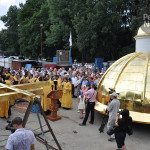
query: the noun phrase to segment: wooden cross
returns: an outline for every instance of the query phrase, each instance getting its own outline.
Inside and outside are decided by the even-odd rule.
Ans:
[[[43,110],[39,100],[37,99],[36,95],[43,95],[44,92],[43,89],[44,86],[51,86],[49,81],[43,81],[41,82],[34,83],[22,84],[9,86],[4,84],[0,83],[0,102],[6,101],[10,100],[8,99],[13,96],[14,98],[14,100],[18,98],[21,98],[26,100],[30,102],[29,104],[26,112],[23,119],[23,126],[24,128],[26,124],[33,104],[38,104],[42,115],[43,116],[48,128],[48,131],[43,131],[38,113],[38,111],[37,111],[37,115],[38,119],[41,129],[42,133],[36,134],[35,135],[36,139],[47,147],[47,149],[51,148],[53,150],[57,150],[56,148],[48,144],[48,142],[44,139],[42,139],[40,135],[43,135],[45,133],[50,132],[59,150],[62,150],[49,123],[45,115],[44,110]],[[37,108],[35,109],[37,110]],[[35,106],[36,108],[36,105]]]

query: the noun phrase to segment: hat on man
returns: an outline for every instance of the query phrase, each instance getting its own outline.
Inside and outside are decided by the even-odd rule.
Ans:
[[[110,93],[110,96],[117,97],[119,95],[115,92],[114,91],[111,95]]]

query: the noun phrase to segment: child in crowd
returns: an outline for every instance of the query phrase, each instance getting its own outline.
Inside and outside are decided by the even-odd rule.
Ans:
[[[85,118],[83,116],[83,113],[85,109],[85,101],[84,103],[85,98],[84,93],[87,91],[86,86],[85,84],[80,92],[79,101],[78,109],[80,113],[80,114],[79,118],[81,119]]]

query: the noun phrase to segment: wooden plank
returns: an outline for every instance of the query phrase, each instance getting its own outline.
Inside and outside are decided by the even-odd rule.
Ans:
[[[34,94],[33,94],[24,90],[18,89],[12,86],[10,86],[0,83],[0,86],[2,86],[14,91],[14,92],[18,92],[30,97],[34,97],[36,95]]]
[[[0,101],[5,101],[9,100],[9,98],[13,96],[14,98],[15,96],[15,99],[19,98],[23,98],[30,101],[32,99],[36,96],[34,95],[43,95],[44,93],[43,94],[43,89],[41,87],[45,86],[49,86],[50,85],[49,81],[43,81],[41,82],[34,83],[22,84],[9,86],[5,84],[0,83]]]
[[[11,86],[22,90],[35,89],[40,88],[44,86],[50,86],[50,85],[49,81],[40,81],[42,82],[29,83],[16,85]]]
[[[11,98],[9,97],[14,97],[15,99],[20,98],[22,97],[22,93],[16,92],[12,92],[8,93],[0,94],[0,101],[7,101]]]
[[[39,89],[31,89],[27,90],[27,91],[32,93],[36,95],[43,95],[44,93],[42,88],[37,88]]]
[[[14,91],[5,87],[0,87],[0,94],[2,94],[8,92],[14,92]]]
[[[17,99],[21,99],[19,98],[24,99],[28,101],[30,101],[34,99],[30,97],[18,92],[11,92],[9,93],[0,94],[0,102],[5,101],[9,101],[11,99],[15,99],[13,100]]]

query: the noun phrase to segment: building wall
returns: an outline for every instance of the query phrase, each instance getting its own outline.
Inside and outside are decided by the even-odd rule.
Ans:
[[[11,68],[12,64],[11,66],[12,60],[8,58],[0,57],[0,66],[3,67],[7,68]]]
[[[140,36],[142,37],[138,37],[134,38],[136,39],[136,52],[141,52],[145,53],[150,52],[150,36]]]

